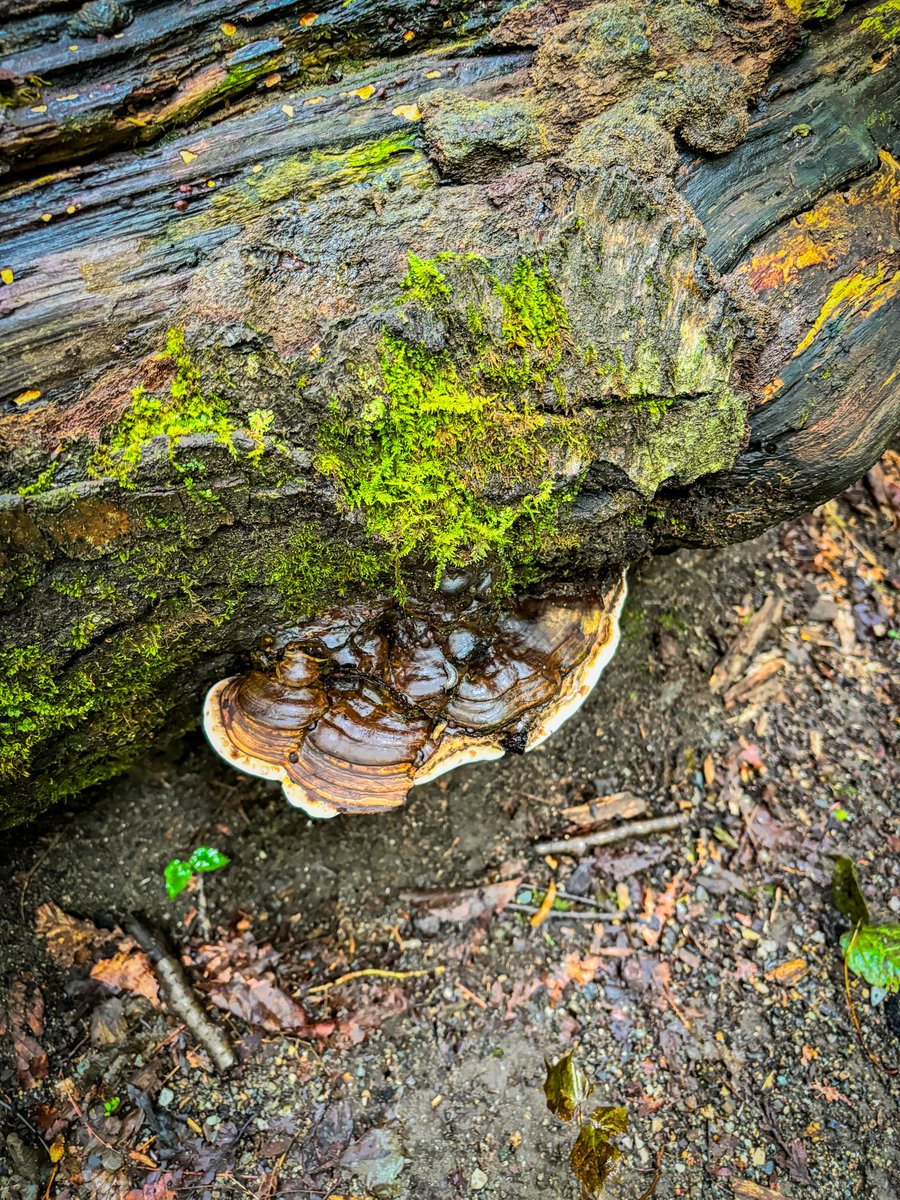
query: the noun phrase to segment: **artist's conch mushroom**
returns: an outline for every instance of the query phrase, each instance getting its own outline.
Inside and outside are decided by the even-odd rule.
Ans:
[[[588,598],[521,599],[513,609],[485,617],[483,607],[417,610],[355,605],[294,630],[258,669],[220,681],[208,691],[204,710],[204,729],[215,751],[241,771],[280,782],[289,802],[314,817],[330,817],[342,812],[374,812],[402,805],[410,789],[462,765],[536,748],[581,706],[616,649],[625,580]]]

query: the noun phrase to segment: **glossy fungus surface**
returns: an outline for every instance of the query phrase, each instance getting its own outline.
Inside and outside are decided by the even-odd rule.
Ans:
[[[461,765],[527,751],[540,744],[580,707],[615,651],[625,590],[624,578],[585,597],[522,597],[507,609],[494,611],[475,599],[470,605],[449,594],[438,602],[349,606],[272,638],[248,673],[222,680],[209,691],[203,722],[212,746],[239,770],[280,782],[289,801],[312,816],[327,817],[343,812],[370,813],[401,806],[411,786],[425,783]]]

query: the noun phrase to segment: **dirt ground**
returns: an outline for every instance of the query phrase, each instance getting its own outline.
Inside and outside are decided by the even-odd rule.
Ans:
[[[415,792],[401,812],[315,824],[286,805],[275,786],[234,774],[196,738],[71,808],[10,836],[0,855],[0,1063],[0,1195],[6,1200],[170,1200],[190,1197],[574,1200],[580,1194],[567,1160],[577,1131],[548,1113],[542,1091],[546,1061],[572,1049],[595,1085],[594,1101],[627,1106],[630,1124],[609,1198],[895,1200],[900,1194],[900,1081],[869,1062],[853,1035],[828,884],[834,854],[855,858],[874,916],[896,922],[900,908],[900,773],[898,727],[900,603],[897,460],[886,459],[868,481],[814,515],[739,548],[658,559],[633,578],[621,649],[585,708],[538,753],[462,770]],[[240,1062],[223,1076],[156,992],[155,976],[119,928],[134,909],[171,936],[208,1011],[234,1042]],[[540,855],[534,844],[609,813],[617,804],[631,819],[681,813],[681,828],[574,855]],[[206,933],[196,886],[170,902],[162,882],[165,863],[203,843],[227,853],[231,865],[205,877]],[[854,1000],[871,1053],[888,1063],[900,1060],[897,998],[877,1005],[857,981]],[[575,898],[537,925],[514,905],[537,908],[551,881]],[[727,652],[748,629],[759,641],[745,660]]]

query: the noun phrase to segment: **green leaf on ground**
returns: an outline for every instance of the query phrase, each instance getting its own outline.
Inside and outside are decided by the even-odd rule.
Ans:
[[[900,924],[885,924],[881,925],[864,925],[853,931],[845,933],[841,939],[841,947],[846,958],[848,970],[863,979],[872,986],[881,988],[888,992],[900,992]]]
[[[621,1156],[621,1151],[609,1141],[605,1131],[592,1124],[586,1124],[581,1129],[577,1140],[570,1154],[570,1161],[573,1172],[582,1189],[582,1200],[599,1200],[612,1168]]]
[[[201,846],[195,849],[188,864],[192,870],[200,872],[208,872],[216,870],[228,865],[230,859],[219,851],[211,847]]]
[[[580,1115],[582,1107],[594,1090],[593,1085],[574,1060],[573,1052],[569,1052],[552,1066],[547,1062],[547,1074],[544,1086],[544,1090],[549,1110],[563,1121],[571,1122],[573,1118]]]
[[[170,899],[176,898],[189,884],[192,874],[192,869],[189,862],[185,862],[175,857],[167,863],[164,871],[164,875],[167,892]]]
[[[849,858],[841,857],[835,861],[832,878],[832,893],[835,908],[855,924],[869,925],[870,921],[869,911],[858,880],[854,863]]]

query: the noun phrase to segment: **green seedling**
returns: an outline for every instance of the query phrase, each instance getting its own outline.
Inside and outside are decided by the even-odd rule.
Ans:
[[[170,899],[175,899],[188,885],[194,875],[214,871],[228,865],[230,859],[219,851],[208,846],[200,846],[195,849],[187,861],[175,857],[166,864],[164,875],[167,892]]]

